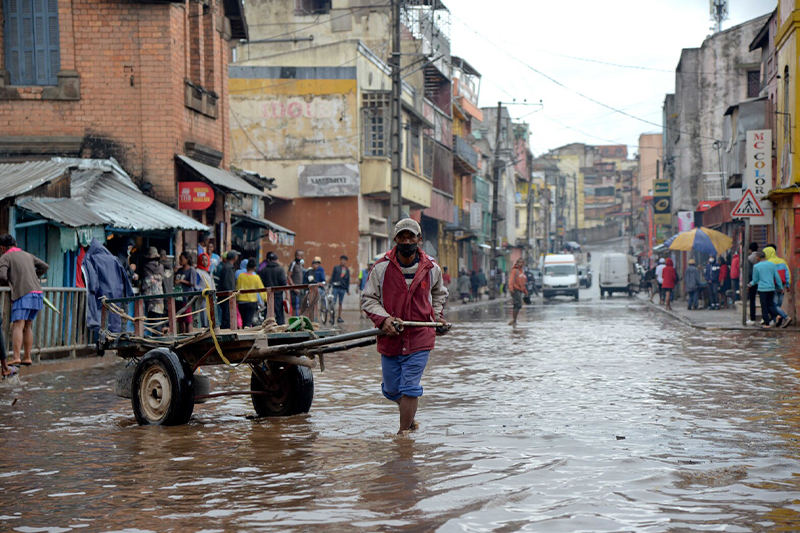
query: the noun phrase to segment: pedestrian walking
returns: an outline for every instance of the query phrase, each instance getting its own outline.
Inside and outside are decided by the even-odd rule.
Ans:
[[[462,269],[459,274],[457,282],[457,289],[460,297],[463,303],[467,303],[470,297],[471,285],[470,276],[466,269]]]
[[[672,259],[668,258],[665,261],[665,266],[662,270],[662,287],[664,292],[665,308],[672,311],[671,303],[674,291],[679,280],[676,269],[674,268]]]
[[[509,289],[511,292],[513,304],[513,317],[508,325],[516,326],[518,314],[523,305],[523,295],[527,296],[528,292],[526,284],[527,279],[523,271],[524,260],[519,257],[512,268],[509,279]]]
[[[718,301],[724,308],[728,308],[727,297],[727,292],[730,288],[729,267],[724,257],[720,257],[719,262],[720,270],[719,274],[720,282],[720,287]]]
[[[716,261],[714,256],[710,256],[708,259],[708,263],[705,268],[704,276],[708,285],[709,297],[709,309],[715,310],[719,308],[718,295],[719,291],[720,271],[720,266]]]
[[[102,298],[125,298],[133,296],[133,291],[122,266],[113,254],[97,239],[93,238],[84,257],[82,268],[84,272],[87,292],[87,325],[93,332],[98,332],[101,326],[102,312],[103,307]],[[121,318],[117,313],[107,313],[107,328],[110,332],[118,333],[124,330]]]
[[[196,282],[197,278],[196,270],[193,266],[192,253],[185,251],[179,255],[179,266],[175,273],[174,280],[174,289],[176,293],[189,292],[197,291],[197,286]],[[185,309],[190,300],[189,298],[175,298],[176,306],[178,313],[177,322],[179,333],[191,333],[192,329],[193,315],[188,314],[192,312],[192,306],[189,306]]]
[[[659,304],[663,305],[664,303],[663,280],[663,270],[666,266],[666,262],[665,258],[660,258],[659,263],[655,271],[656,279],[658,284],[659,292]]]
[[[778,270],[775,264],[767,261],[765,251],[756,252],[758,261],[753,269],[753,274],[750,286],[756,287],[761,305],[762,313],[762,321],[761,326],[768,329],[773,319],[777,320],[780,316],[775,306],[774,297],[775,291],[783,289],[783,285],[779,275]],[[777,321],[775,325],[780,325]]]
[[[655,281],[655,267],[650,267],[652,268],[647,269],[643,279],[645,289],[646,288],[650,302],[652,302],[652,299],[655,293],[653,285]]]
[[[11,287],[11,311],[12,343],[14,360],[6,362],[10,365],[32,365],[33,334],[32,324],[39,311],[43,308],[43,292],[39,279],[49,270],[49,265],[33,255],[20,249],[12,235],[0,235],[0,284]]]
[[[287,271],[287,276],[292,285],[297,285],[304,284],[304,253],[301,249],[296,250],[294,259],[290,264]],[[290,293],[291,307],[295,316],[299,315],[300,303],[300,290],[292,290]]]
[[[332,273],[329,285],[333,288],[334,302],[338,301],[338,315],[337,322],[344,322],[341,316],[344,296],[349,293],[350,281],[350,271],[346,264],[349,259],[345,254],[340,257],[340,264],[335,266]]]
[[[170,294],[174,292],[174,262],[172,257],[168,256],[166,250],[163,249],[159,250],[160,262],[164,270],[164,294]]]
[[[483,292],[486,292],[488,284],[487,278],[481,267],[478,271],[478,279],[479,285],[478,296],[481,300]],[[492,278],[495,279],[493,274]]]
[[[227,299],[236,297],[232,294],[236,289],[236,279],[233,265],[234,265],[239,256],[239,252],[235,250],[230,250],[225,255],[224,259],[220,265],[219,282],[217,286],[217,290],[221,299],[225,301],[220,304],[220,325],[222,329],[230,329],[231,325],[230,305]],[[236,321],[236,316],[232,318]]]
[[[684,288],[687,294],[687,310],[696,310],[698,306],[698,292],[700,288],[700,274],[694,259],[690,258],[684,273]]]
[[[271,251],[266,255],[267,262],[264,268],[258,272],[260,278],[264,287],[268,287],[287,286],[287,281],[286,274],[283,269],[278,263],[278,257],[275,252]],[[274,310],[276,322],[280,325],[285,324],[284,301],[284,291],[278,291],[274,293]]]
[[[210,271],[211,264],[211,260],[208,252],[198,255],[196,274],[197,274],[196,284],[199,290],[203,290],[207,289],[212,291],[216,291],[215,283]],[[208,313],[206,311],[206,298],[202,298],[197,308],[204,310],[198,314],[198,323],[201,328],[205,328],[209,327]],[[207,248],[210,246],[210,240],[207,244]]]
[[[776,292],[774,297],[776,309],[781,318],[780,327],[787,327],[790,323],[792,319],[788,315],[782,308],[785,292],[789,290],[791,286],[791,272],[785,260],[777,256],[775,246],[769,243],[763,250],[767,260],[775,265],[784,287],[784,289]]]
[[[361,305],[375,325],[383,330],[385,335],[378,337],[377,351],[381,354],[383,383],[382,392],[386,398],[398,404],[400,417],[399,434],[419,428],[415,418],[419,398],[423,393],[421,379],[431,351],[435,345],[435,336],[446,334],[447,328],[408,327],[398,330],[395,325],[404,321],[419,321],[444,320],[443,311],[448,292],[444,286],[440,267],[420,249],[421,231],[419,224],[410,218],[398,221],[394,229],[395,247],[377,261],[361,296]]]
[[[731,287],[733,294],[733,301],[736,302],[740,297],[740,287],[741,267],[740,256],[738,252],[735,252],[732,257],[731,261],[730,270]]]
[[[261,299],[259,292],[253,292],[251,293],[241,293],[236,296],[239,313],[242,319],[242,327],[251,327],[258,308],[258,304]],[[239,291],[255,289],[263,289],[264,285],[260,277],[255,271],[257,265],[255,259],[253,258],[247,260],[247,270],[237,278],[236,290]],[[245,263],[245,259],[241,262]]]
[[[755,324],[756,318],[756,304],[757,288],[748,282],[748,293],[750,320],[747,325],[751,325]],[[752,273],[753,269],[758,262],[758,244],[754,242],[751,242],[748,249],[750,253],[748,254],[747,261],[751,264],[750,281],[752,281]]]
[[[477,272],[473,270],[470,275],[470,284],[472,296],[473,301],[477,301],[479,298],[480,279]]]
[[[165,272],[161,261],[161,257],[156,247],[149,247],[144,256],[145,263],[142,268],[142,275],[140,289],[140,294],[147,296],[160,295],[165,294],[164,285]],[[165,317],[165,304],[162,298],[156,299],[149,299],[145,301],[146,317],[153,319],[159,319]]]
[[[359,273],[358,280],[358,290],[359,296],[365,287],[370,273],[373,267],[373,263],[369,262],[366,269],[362,269]],[[359,318],[367,318],[367,316],[363,309],[359,308]]]

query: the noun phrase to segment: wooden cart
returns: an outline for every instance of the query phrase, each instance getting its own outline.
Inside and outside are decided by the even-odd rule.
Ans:
[[[236,293],[211,291],[180,293],[103,300],[99,349],[115,350],[119,356],[130,360],[128,384],[134,414],[139,425],[179,425],[189,421],[195,404],[212,397],[242,394],[251,396],[256,413],[260,416],[287,416],[310,411],[314,389],[312,369],[318,365],[324,370],[324,354],[374,344],[381,331],[377,329],[337,335],[334,329],[322,330],[308,328],[315,318],[319,294],[317,284],[237,291],[239,294],[260,292],[265,302],[268,317],[274,315],[274,298],[277,291],[300,290],[306,293],[302,315],[308,317],[297,330],[277,331],[275,327],[236,328]],[[251,370],[250,390],[209,393],[207,379],[194,373],[198,368],[206,365],[247,365]],[[177,310],[176,299],[207,301],[209,327],[190,334],[177,334],[177,319],[182,313],[193,312],[191,304]],[[145,317],[145,302],[154,299],[164,299],[166,317],[160,320]],[[231,329],[220,329],[214,309],[217,302],[231,311]],[[112,333],[108,328],[111,314],[121,315],[123,329],[133,321],[133,332]],[[133,314],[127,312],[132,303]]]

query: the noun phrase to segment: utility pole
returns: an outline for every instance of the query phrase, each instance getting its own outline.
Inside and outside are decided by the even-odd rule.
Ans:
[[[402,218],[402,166],[401,162],[402,150],[402,116],[401,105],[402,89],[401,66],[401,22],[400,17],[402,0],[392,0],[392,53],[390,58],[391,76],[392,85],[391,90],[391,174],[390,211],[389,222],[391,227]]]
[[[629,195],[629,204],[628,227],[628,252],[633,255],[632,243],[633,223],[633,175],[631,172],[630,176]]]
[[[535,239],[535,231],[532,231],[533,223],[533,196],[534,198],[533,189],[533,184],[532,171],[528,168],[529,175],[528,178],[528,188],[526,206],[526,229],[525,236],[526,264],[530,265],[532,243],[531,245],[531,238]]]
[[[497,286],[496,282],[498,265],[498,225],[499,221],[498,204],[500,172],[501,167],[499,157],[502,102],[498,101],[497,109],[496,134],[493,158],[492,179],[493,187],[492,210],[491,241],[492,245],[490,267],[489,296],[490,300],[496,298],[497,294]]]
[[[575,217],[574,216],[575,238],[576,243],[578,240],[579,223],[578,222],[578,207],[577,184],[577,177],[574,172],[572,176],[573,180],[573,197]]]

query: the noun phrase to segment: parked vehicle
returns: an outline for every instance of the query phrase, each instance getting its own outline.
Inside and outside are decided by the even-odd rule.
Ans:
[[[542,283],[542,291],[544,298],[548,299],[558,295],[565,295],[574,297],[575,301],[579,299],[579,281],[577,267],[574,255],[570,254],[552,254],[544,257],[544,269]]]
[[[578,273],[580,286],[587,288],[590,288],[592,283],[592,277],[593,273],[591,269],[588,265],[582,265],[578,267]]]
[[[602,299],[606,295],[610,296],[616,292],[622,292],[626,293],[630,296],[639,291],[640,280],[640,276],[636,267],[636,262],[634,257],[623,253],[611,253],[604,256],[601,262],[599,277],[599,284]]]

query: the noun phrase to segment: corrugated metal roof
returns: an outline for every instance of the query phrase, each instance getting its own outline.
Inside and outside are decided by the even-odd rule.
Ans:
[[[280,233],[284,233],[292,235],[296,235],[295,232],[266,219],[259,218],[246,214],[233,212],[235,213],[231,213],[232,218],[237,218],[250,223],[258,227],[267,228]]]
[[[227,171],[204,164],[181,155],[175,155],[178,160],[193,170],[212,183],[222,188],[247,194],[262,196],[267,196],[263,191],[259,190],[248,183],[243,179]]]
[[[120,229],[130,229],[140,231],[150,231],[176,229],[205,231],[209,228],[185,214],[141,193],[127,176],[123,176],[115,172],[96,169],[78,170],[72,172],[72,197],[81,200],[87,208],[106,220],[108,225]]]
[[[28,197],[17,199],[16,204],[19,208],[35,213],[49,220],[55,221],[67,226],[75,228],[85,226],[104,226],[108,222],[78,201],[70,198],[50,198]]]
[[[14,163],[0,164],[0,199],[22,195],[38,187],[62,176],[68,171],[69,167],[59,162],[52,160],[43,160],[41,161],[31,161],[20,163]]]

